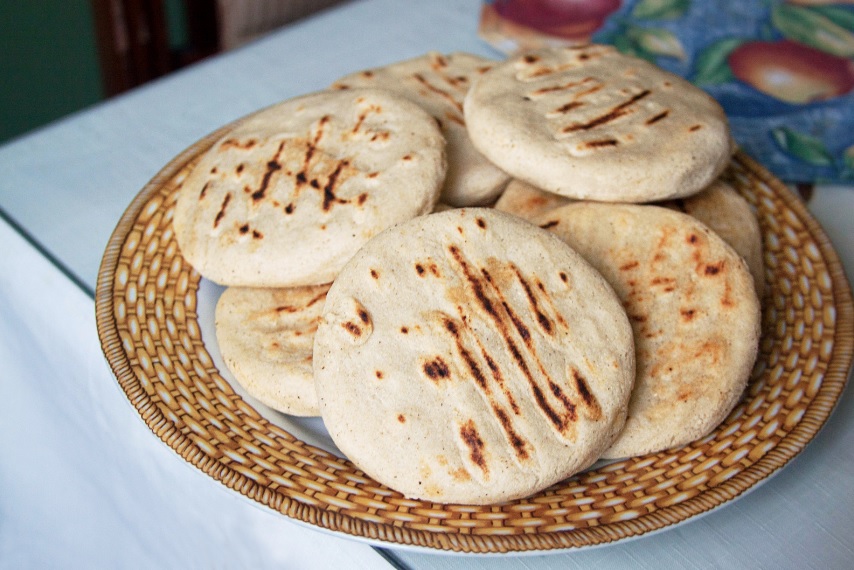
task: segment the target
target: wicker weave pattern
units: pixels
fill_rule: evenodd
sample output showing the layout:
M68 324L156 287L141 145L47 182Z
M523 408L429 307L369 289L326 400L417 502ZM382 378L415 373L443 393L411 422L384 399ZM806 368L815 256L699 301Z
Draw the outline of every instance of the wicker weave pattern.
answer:
M561 549L605 543L667 527L733 499L786 464L811 440L826 420L844 388L852 358L854 339L851 293L837 258L817 224L789 191L745 155L738 155L725 176L756 208L763 231L768 289L763 305L764 320L760 354L747 393L728 419L709 437L679 449L621 461L583 473L527 499L494 506L441 505L407 499L373 481L347 461L301 441L266 420L235 393L216 368L201 337L196 311L199 276L181 257L171 226L176 190L194 160L218 138L216 132L175 159L141 192L118 226L103 260L97 292L98 325L104 351L124 391L152 431L185 459L222 484L289 517L334 531L381 541L449 551L490 553Z

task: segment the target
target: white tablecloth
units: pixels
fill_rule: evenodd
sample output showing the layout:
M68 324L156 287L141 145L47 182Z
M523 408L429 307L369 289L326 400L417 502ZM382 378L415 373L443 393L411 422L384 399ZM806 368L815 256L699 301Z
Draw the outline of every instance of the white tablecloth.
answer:
M345 73L434 50L448 52L460 50L499 56L476 37L478 0L420 3L413 0L371 0L348 5L85 111L0 148L0 208L21 227L0 223L0 566L14 568L54 567L381 568L390 564L368 545L304 527L252 504L189 465L150 433L117 385L103 361L95 330L92 292L102 253L112 229L135 194L169 159L208 132L244 114L281 99L319 89ZM567 554L520 557L453 556L394 550L394 564L417 569L602 568L844 568L854 560L854 402L849 388L823 431L793 463L748 495L696 520L636 540ZM842 255L849 279L854 275L854 239L850 227L854 188L820 188L809 205ZM21 234L41 244L45 251L32 246ZM75 276L71 280L56 264Z

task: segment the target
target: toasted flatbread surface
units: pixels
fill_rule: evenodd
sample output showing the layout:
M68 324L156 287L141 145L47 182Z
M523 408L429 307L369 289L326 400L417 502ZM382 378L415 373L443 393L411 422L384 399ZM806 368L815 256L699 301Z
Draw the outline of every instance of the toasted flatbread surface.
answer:
M300 416L318 416L319 412L312 370L312 354L314 337L329 286L325 285L290 288L251 288L229 287L220 295L215 312L215 330L220 351L227 366L239 384L251 395L267 406L284 413Z
M634 356L631 327L619 301L601 275L555 236L515 217L489 209L455 209L418 218L391 228L364 246L346 266L330 289L314 348L315 378L323 421L342 452L369 475L408 497L444 502L483 504L527 496L591 465L621 429L634 377Z
M663 203L663 205L682 211L703 222L729 244L745 259L752 275L758 296L762 298L765 287L762 236L757 217L746 200L730 185L719 179L712 183L708 188L693 196Z
M377 68L361 71L341 78L333 84L333 88L371 87L389 89L408 98L422 107L437 120L447 141L448 170L441 198L445 203L457 207L489 204L496 199L509 177L476 150L468 137L463 112L463 101L472 81L491 67L496 62L476 55L459 52L446 55L432 52L419 57Z
M624 55L611 46L591 45L542 49L514 56L481 75L470 89L463 106L469 135L476 148L507 173L545 190L573 198L615 202L641 202L692 195L710 184L726 166L734 148L723 109L707 94L685 80L640 59Z
M531 220L546 212L572 202L570 198L542 190L526 182L514 178L507 185L499 198L494 205L495 209L511 214L526 220Z
M661 202L657 204L686 213L705 224L722 238L745 259L753 277L758 296L763 297L765 285L762 237L758 221L748 202L730 185L719 179L701 192L688 197ZM572 202L569 198L539 189L527 183L514 179L507 186L493 207L530 221L538 219L547 212Z
M281 103L246 118L205 153L180 189L174 216L175 233L184 257L204 276L225 286L284 287L329 283L348 259L367 240L393 224L431 211L438 199L445 171L444 139L432 117L409 100L384 90L353 90L315 93Z
M733 408L743 392L756 358L760 333L760 306L746 262L708 227L686 214L655 206L590 203L573 203L544 214L537 222L566 241L602 273L620 297L633 326L637 361L637 376L625 428L603 457L614 458L644 454L686 444L711 432Z

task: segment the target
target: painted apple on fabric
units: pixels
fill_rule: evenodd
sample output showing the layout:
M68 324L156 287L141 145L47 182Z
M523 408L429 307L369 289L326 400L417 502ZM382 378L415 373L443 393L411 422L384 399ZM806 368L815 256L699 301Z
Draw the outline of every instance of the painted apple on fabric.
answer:
M506 19L525 26L542 31L550 35L570 39L580 39L587 38L595 31L600 28L607 17L621 7L621 0L495 0L494 5L495 10Z
M774 41L753 41L745 43L733 50L727 61L734 76L760 91L780 100L795 104L802 104L829 99L845 94L854 89L854 62L790 40Z

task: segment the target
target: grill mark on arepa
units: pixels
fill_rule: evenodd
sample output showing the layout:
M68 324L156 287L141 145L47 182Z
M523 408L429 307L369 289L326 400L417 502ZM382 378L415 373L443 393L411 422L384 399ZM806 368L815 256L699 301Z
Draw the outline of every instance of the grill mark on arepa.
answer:
M352 130L352 134L358 133L368 116L368 115L372 113L381 114L382 109L379 105L371 104L364 110L360 113L354 126ZM374 137L378 136L381 133L376 133ZM360 98L359 102L363 101Z
M665 110L648 119L645 124L649 126L665 118L669 115L669 110Z
M322 208L324 212L328 212L333 203L348 203L348 201L337 198L335 191L335 185L344 167L349 166L349 161L343 160L345 161L339 161L335 169L330 175L325 186L323 188L323 199Z
M325 115L319 120L316 132L313 139L308 141L305 153L303 159L302 169L295 174L296 185L295 190L295 198L299 195L301 187L308 182L308 175L314 155L321 140L324 134L325 127L329 120L329 116Z
M220 208L214 220L213 225L214 228L218 227L219 224L225 215L227 208L232 197L232 193L228 192L224 198Z
M462 341L461 332L458 325L451 318L445 318L443 321L445 328L451 334L455 341L457 351L477 384L485 394L489 395L491 391L485 375L477 362L469 351L465 347Z
M484 451L485 444L478 431L472 419L470 419L460 427L459 433L462 441L469 450L469 459L487 476L489 472L489 468L486 462Z
M441 379L448 379L451 375L450 369L447 363L441 356L437 356L423 364L422 368L427 377L434 381L438 381Z
M434 93L449 104L460 113L463 113L463 107L459 100L451 94L444 90L430 83L424 76L419 73L412 74L412 76L417 82L430 92Z
M459 125L460 126L465 127L465 123L464 118L450 111L445 113L444 117L448 120ZM440 129L443 128L440 123Z
M632 112L631 108L634 104L650 95L653 91L645 89L617 105L607 112L584 123L575 123L567 126L562 129L561 133L570 133L581 130L590 130L618 119Z
M501 301L500 307L504 309L503 314L486 293L483 281L464 258L458 247L453 245L448 248L452 258L456 262L474 294L478 304L486 313L496 326L515 364L527 381L536 404L548 420L558 432L569 437L574 437L574 423L577 419L575 406L547 372L537 354L532 342L527 328L510 308L508 303L502 299L499 288L493 285L491 288ZM563 406L563 413L553 407L522 352L511 333L511 324L528 348L529 356L534 361L550 392ZM484 280L489 284L489 280L484 274Z
M590 77L586 77L580 80L564 83L557 85L542 87L529 92L527 95L530 97L538 97L552 92L565 91L587 84L591 82L595 82L598 84L594 78Z
M347 321L342 323L342 327L348 332L352 335L356 337L360 337L363 331L361 327L355 323L351 321Z
M604 139L591 141L587 141L582 145L588 148L599 148L610 147L619 145L619 141L613 138Z
M258 142L254 139L249 139L243 143L239 139L231 138L227 138L220 143L220 149L225 150L231 148L236 148L244 150L249 150L253 148Z
M448 63L447 59L443 55L439 54L431 54L430 59L430 67L436 71L445 67L447 67Z
M506 386L503 375L500 368L481 343L480 340L475 337L482 356L487 365L491 373L493 378L507 399L512 411L516 415L520 415L520 408L515 398L510 390Z
M280 162L279 162L281 154L285 145L285 141L281 141L275 154L267 163L267 168L264 174L258 189L253 192L251 196L253 201L257 202L264 198L273 175L283 168Z
M529 458L527 441L517 433L510 418L502 405L497 402L484 372L472 353L466 347L463 341L461 329L453 319L446 317L442 320L445 328L453 337L457 351L493 411L503 430L509 444L513 449L516 456L519 460L524 460ZM512 394L505 385L500 369L479 341L475 335L469 335L475 340L494 380L507 400L514 414L519 415L520 409ZM468 328L463 320L462 327ZM460 312L463 308L457 307Z
M544 332L551 336L554 336L554 324L542 310L531 286L521 273L517 266L511 264L512 269L524 291L528 299L532 313L536 316L536 320ZM544 287L539 287L542 293L547 297Z
M537 81L542 81L546 78L577 67L577 63L573 62L552 66L544 65L531 68L523 69L517 75L517 79L522 82ZM534 60L533 63L535 65L538 60Z

